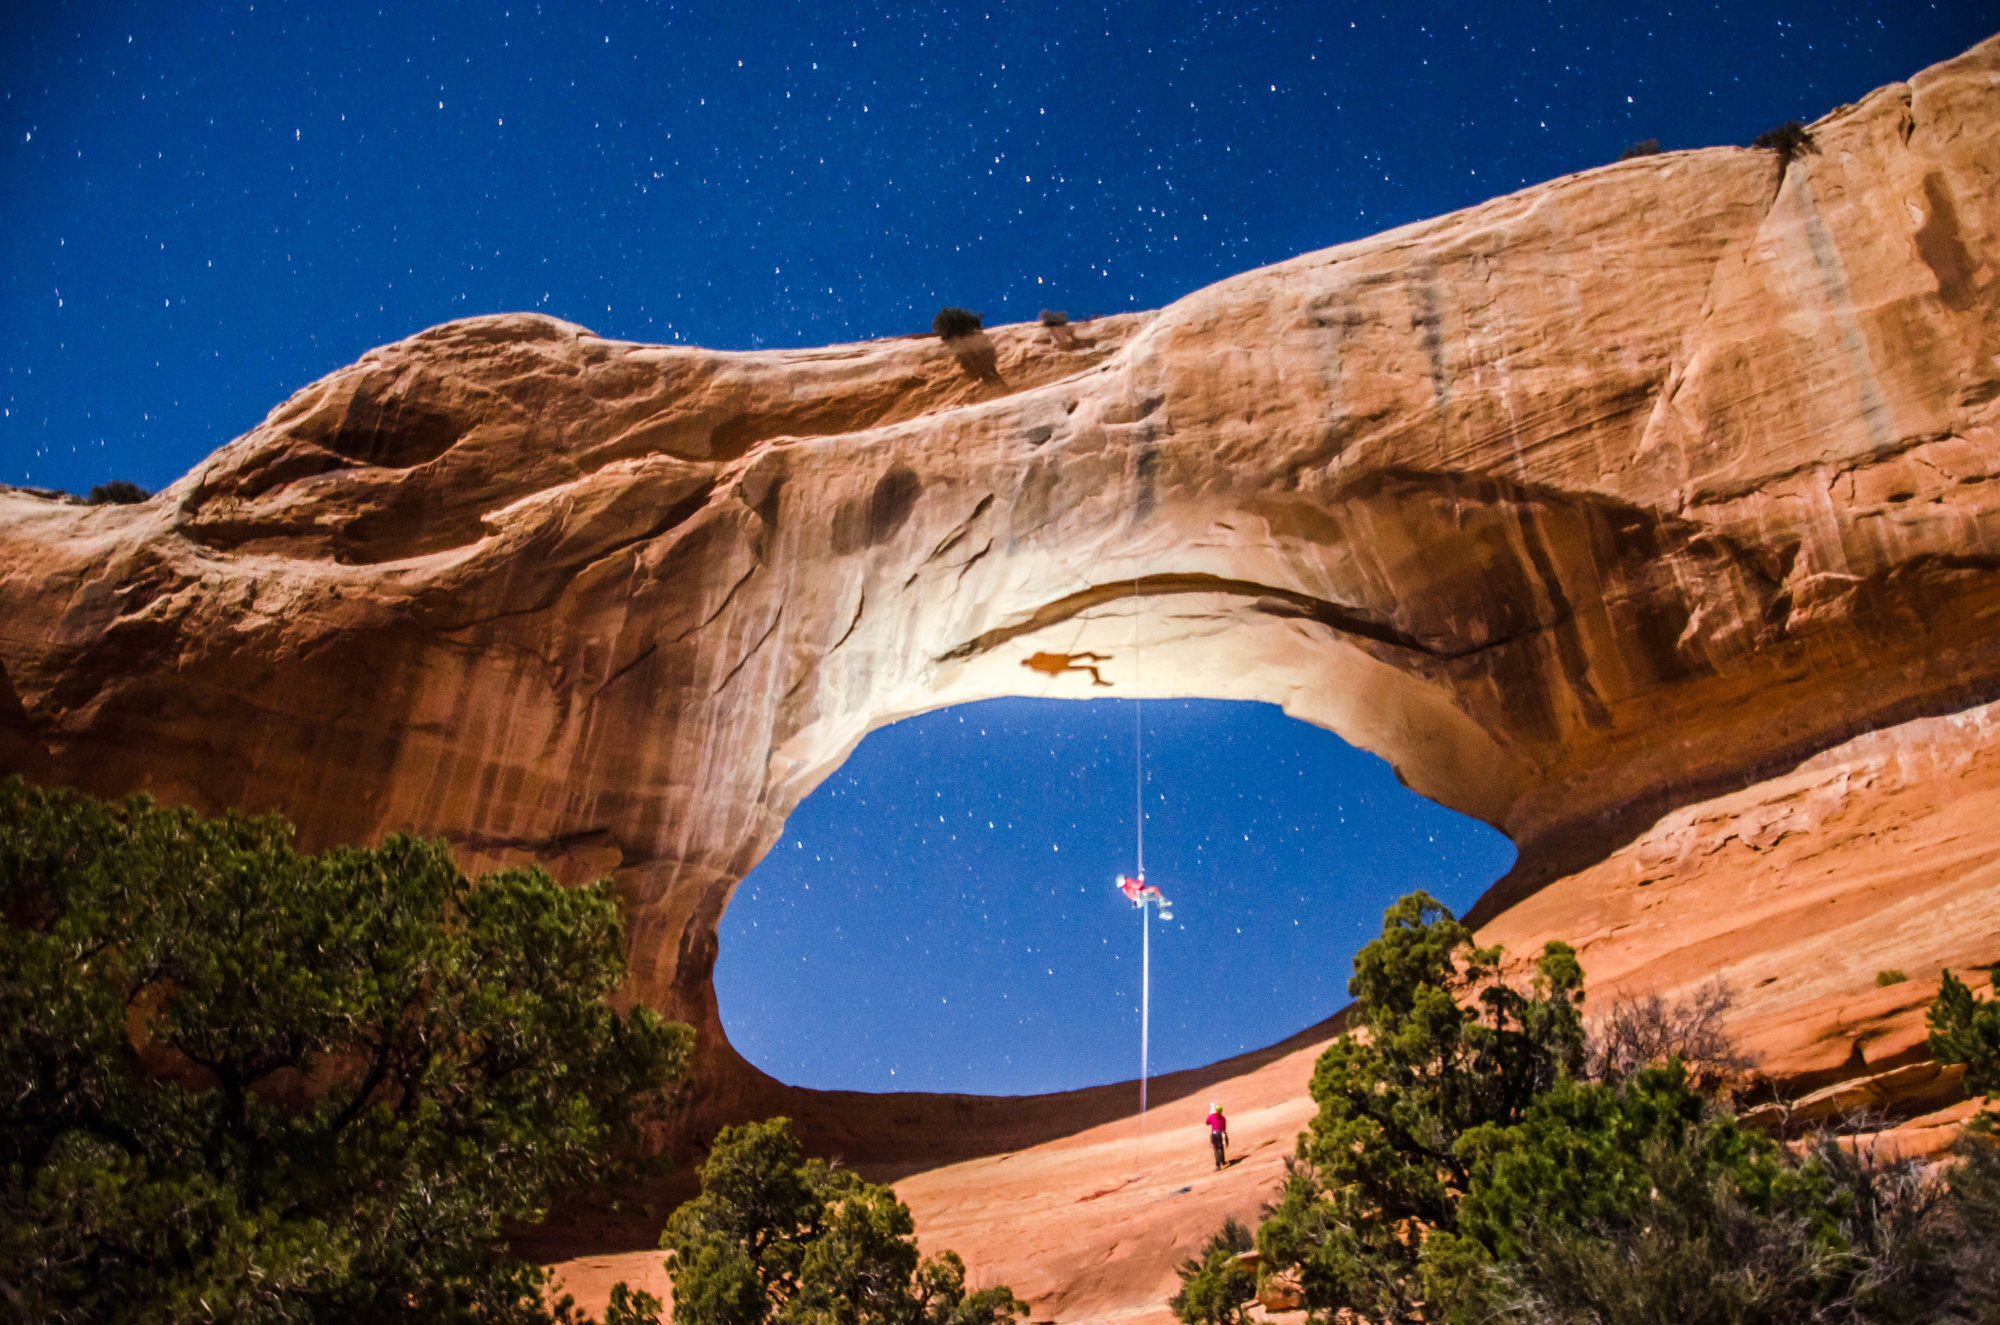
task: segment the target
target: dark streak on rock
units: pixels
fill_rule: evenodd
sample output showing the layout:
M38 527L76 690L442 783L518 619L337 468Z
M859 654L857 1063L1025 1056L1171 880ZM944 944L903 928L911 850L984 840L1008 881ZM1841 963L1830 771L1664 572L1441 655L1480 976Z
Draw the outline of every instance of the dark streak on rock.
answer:
M986 632L938 656L937 662L956 661L987 652L1012 640L1073 618L1089 609L1126 598L1197 594L1217 594L1258 599L1258 609L1268 615L1308 619L1377 642L1447 660L1496 646L1498 641L1463 651L1441 652L1407 634L1349 608L1292 590L1200 573L1175 573L1145 576L1084 589L1043 606L1016 623Z

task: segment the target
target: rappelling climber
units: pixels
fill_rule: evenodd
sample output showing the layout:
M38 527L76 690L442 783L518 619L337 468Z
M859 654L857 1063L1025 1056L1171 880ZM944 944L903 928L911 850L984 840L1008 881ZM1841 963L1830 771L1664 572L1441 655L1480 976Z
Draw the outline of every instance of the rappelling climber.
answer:
M1227 1165L1227 1149L1228 1143L1227 1120L1219 1103L1212 1102L1206 1121L1209 1129L1216 1170Z
M1158 905L1162 919L1171 919L1171 903L1166 900L1158 887L1146 883L1142 873L1136 879L1121 875L1116 878L1117 885L1125 897L1137 906L1152 902Z

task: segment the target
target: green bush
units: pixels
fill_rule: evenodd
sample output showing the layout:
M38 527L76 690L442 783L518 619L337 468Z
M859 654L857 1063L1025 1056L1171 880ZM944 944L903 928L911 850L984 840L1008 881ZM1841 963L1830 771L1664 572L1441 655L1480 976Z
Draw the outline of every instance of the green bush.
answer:
M1969 1126L1949 1174L1940 1180L1922 1161L1885 1158L1862 1144L1824 1133L1799 1152L1739 1127L1727 1109L1695 1089L1677 1059L1622 1081L1563 1081L1536 1101L1522 1125L1469 1132L1460 1146L1472 1159L1471 1181L1458 1210L1459 1231L1431 1237L1424 1249L1427 1288L1445 1318L1636 1325L1671 1319L1786 1323L2000 1321L2000 1154L1986 1113ZM2000 1002L1979 999L1948 974L1930 1013L1932 1054L1941 1061L1968 1063L1972 1089L2000 1090Z
M1232 1216L1208 1239L1199 1257L1184 1261L1177 1269L1183 1288L1168 1301L1176 1317L1189 1325L1241 1325L1248 1320L1247 1309L1257 1296L1257 1272L1240 1258L1256 1246L1253 1233Z
M92 487L86 499L90 505L111 504L136 504L148 500L150 495L145 489L128 480L115 479Z
M1993 1110L1986 1110L1968 1127L1955 1148L1953 1165L1946 1179L1950 1198L1943 1213L1946 1221L1943 1237L1946 1262L1956 1280L1961 1309L1969 1320L1986 1323L2000 1322L2000 1138L1995 1135Z
M1066 327L1069 323L1068 315L1061 310L1042 309L1038 318L1041 326L1051 328Z
M1946 1179L1918 1160L1888 1160L1831 1133L1792 1149L1740 1124L1719 1097L1746 1065L1719 1030L1727 993L1717 986L1680 1005L1636 999L1615 1004L1586 1042L1577 1023L1584 982L1572 951L1556 943L1544 950L1532 994L1499 981L1500 951L1474 947L1471 934L1427 895L1413 894L1390 908L1382 936L1356 956L1352 1026L1319 1060L1312 1088L1319 1107L1258 1236L1262 1274L1297 1275L1311 1320L1598 1325L1780 1325L2000 1321L2000 1148L1988 1112L1975 1120ZM1930 1016L1934 1056L1968 1064L1971 1089L2000 1092L2000 1000L1978 998L1948 974ZM1207 1325L1230 1300L1220 1265L1183 1265L1184 1301L1216 1304L1181 1319Z
M684 1062L689 1033L644 1010L619 1015L606 1000L623 976L621 924L608 886L566 890L532 868L467 880L441 843L396 836L380 847L301 855L278 817L205 818L136 797L119 804L0 781L0 1034L0 1315L44 1321L546 1321L542 1272L504 1252L502 1221L535 1219L558 1189L605 1174L611 1149L657 1107Z
M1960 1296L1942 1220L1949 1193L1916 1162L1885 1161L1824 1136L1800 1156L1736 1126L1728 1115L1711 1112L1673 1126L1645 1128L1615 1143L1616 1195L1576 1201L1580 1186L1563 1180L1570 1191L1535 1193L1516 1184L1509 1252L1488 1260L1481 1245L1455 1246L1440 1238L1435 1258L1440 1268L1455 1258L1456 1280L1434 1279L1447 1320L1504 1319L1524 1322L1653 1325L1669 1320L1818 1325L1852 1322L1932 1322L1949 1319ZM1560 1128L1528 1139L1509 1156L1523 1173L1576 1159L1561 1143L1582 1138L1586 1154L1596 1155L1603 1133L1568 1136ZM1480 1201L1488 1191L1477 1187L1468 1201Z
M1976 998L1968 986L1948 970L1942 971L1940 991L1927 1015L1929 1029L1928 1048L1938 1062L1967 1065L1966 1090L1985 1094L1990 1098L2000 1095L2000 998ZM1991 974L1993 986L2000 990L2000 967Z
M660 1244L669 1250L675 1325L1007 1325L1028 1308L1004 1286L966 1292L963 1261L952 1251L920 1260L909 1209L891 1191L817 1159L806 1159L786 1118L722 1129L701 1172L701 1193L672 1214Z
M1661 153L1661 146L1657 137L1629 144L1621 153L1617 160L1623 161Z
M1875 981L1877 987L1888 987L1907 982L1908 978L1905 972L1896 968L1890 968L1876 972Z
M983 322L981 315L958 307L946 306L935 315L932 325L933 332L941 339L947 341L971 335L982 330Z
M1542 1093L1582 1069L1586 1045L1579 1012L1582 976L1572 948L1551 942L1539 958L1533 992L1521 993L1499 979L1501 949L1476 947L1471 932L1426 893L1401 898L1385 915L1382 935L1357 953L1349 991L1356 999L1350 1023L1366 1034L1344 1033L1321 1055L1310 1089L1320 1109L1301 1138L1278 1200L1258 1232L1263 1273L1296 1271L1309 1312L1349 1311L1372 1320L1425 1319L1419 1260L1426 1235L1456 1229L1458 1206L1472 1175L1459 1138L1482 1126L1515 1124Z

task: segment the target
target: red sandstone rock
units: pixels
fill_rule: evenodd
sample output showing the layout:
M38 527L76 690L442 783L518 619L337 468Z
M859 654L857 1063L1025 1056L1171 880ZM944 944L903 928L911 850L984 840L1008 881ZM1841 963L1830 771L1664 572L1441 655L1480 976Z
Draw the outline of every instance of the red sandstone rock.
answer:
M1791 1084L1795 1094L1907 1065L1923 1057L1924 1015L1943 967L1960 970L2000 959L2000 706L1989 704L1943 718L1913 720L1831 748L1782 776L1673 812L1607 858L1528 897L1487 924L1481 936L1524 958L1552 937L1576 944L1598 1006L1619 991L1685 993L1718 977L1738 996L1730 1029L1762 1058L1761 1071ZM1908 981L1878 988L1875 973L1892 967L1907 972Z
M1885 1113L1892 1127L1866 1142L1911 1157L1942 1154L1976 1104L1953 1101L1961 1071L1920 1060L1924 1009L1937 990L1936 967L1964 968L2000 956L2000 712L1984 707L1948 718L1914 721L1827 750L1791 774L1678 810L1598 866L1550 886L1483 928L1481 941L1504 943L1519 967L1551 936L1577 942L1595 1009L1624 992L1684 993L1722 977L1739 996L1729 1027L1796 1108L1793 1121L1805 1126L1854 1107ZM1179 1284L1172 1271L1229 1214L1249 1222L1274 1194L1283 1157L1313 1111L1306 1086L1331 1030L1299 1036L1291 1053L1240 1071L1219 1064L1198 1081L1162 1079L1153 1092L1183 1097L1155 1111L1143 1163L1135 1160L1133 1119L1104 1123L1043 1145L918 1173L897 1182L927 1247L957 1247L981 1282L1005 1282L1029 1298L1037 1319L1171 1325L1164 1301ZM657 1252L572 1261L559 1269L581 1300L598 1302L619 1277L661 1276ZM1213 1174L1198 1125L1208 1098L1226 1103L1243 1163ZM1125 1087L1033 1100L1042 1109L1070 1100L1079 1128L1105 1094L1132 1096ZM1875 971L1901 965L1910 980L1878 989Z
M1171 1325L1165 1301L1179 1286L1173 1267L1195 1253L1226 1216L1254 1225L1281 1178L1283 1161L1314 1110L1305 1088L1328 1037L1320 1036L1271 1063L1151 1111L1142 1144L1136 1118L1125 1117L1034 1147L992 1155L916 1174L894 1184L916 1216L920 1244L929 1251L952 1247L966 1257L969 1283L1006 1283L1030 1302L1032 1319L1129 1321ZM577 1259L557 1268L564 1284L582 1303L600 1303L618 1278L664 1285L660 1252L649 1251ZM1209 1097L1227 1105L1232 1140L1231 1167L1215 1171L1204 1120ZM1136 1087L1120 1092L1135 1105Z
M0 766L105 792L284 810L313 845L406 829L448 835L473 864L535 858L571 880L613 871L632 907L634 990L704 1032L684 1142L729 1119L791 1112L812 1144L886 1177L1016 1146L1023 1150L908 1178L924 1231L1069 1319L1154 1313L1174 1261L1223 1211L1254 1212L1271 1159L1185 1182L1164 1147L1142 1163L1157 1178L1075 1201L1121 1174L1123 1096L1102 1092L1016 1101L817 1095L770 1082L727 1048L708 985L721 909L797 803L874 724L993 694L1136 694L1126 652L1144 641L1146 693L1272 700L1387 757L1414 788L1507 830L1523 857L1478 910L1487 935L1525 953L1547 937L1579 938L1598 991L1685 988L1721 972L1740 990L1737 1029L1802 1086L1885 1072L1917 1055L1919 998L1939 966L1998 957L1991 699L2000 694L2000 40L1813 125L1818 147L1775 180L1771 154L1729 148L1641 157L1230 279L1162 309L1063 328L995 327L972 357L925 338L753 355L617 343L531 315L457 321L380 350L306 389L149 503L95 508L0 491ZM1266 1114L1273 1157L1301 1119L1306 1050L1238 1083ZM1090 652L1108 688L1020 663ZM1891 965L1916 978L1878 991L1872 973ZM1031 1241L1038 1219L1065 1230L1061 1246Z

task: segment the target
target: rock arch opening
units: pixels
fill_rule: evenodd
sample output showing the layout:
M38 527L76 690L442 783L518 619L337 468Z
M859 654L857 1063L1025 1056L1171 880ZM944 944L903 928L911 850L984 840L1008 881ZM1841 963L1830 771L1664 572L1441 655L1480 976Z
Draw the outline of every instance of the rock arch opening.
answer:
M940 709L875 730L792 814L779 841L739 886L721 922L714 980L722 1026L738 1053L781 1082L815 1089L1031 1094L1126 1081L1137 1074L1138 936L1133 912L1110 887L1114 873L1131 868L1135 811L1133 704L1129 701L1005 698ZM1375 934L1384 905L1421 886L1462 912L1513 863L1514 849L1502 834L1404 788L1384 761L1264 703L1175 699L1144 703L1148 872L1176 901L1175 920L1155 931L1152 1068L1161 1072L1198 1067L1279 1041L1343 1007L1353 951Z
M1662 816L1784 776L1854 737L1987 704L2000 690L1991 317L1946 293L1908 230L1926 199L1949 197L1967 250L1991 254L1994 117L1978 114L2000 50L1990 43L1817 123L1822 154L1773 198L1768 160L1739 150L1668 154L1563 178L1453 215L1236 276L1158 310L1097 319L1058 338L1039 326L989 327L995 376L971 376L934 337L746 354L627 344L530 314L455 321L381 350L309 387L148 504L110 509L0 492L0 655L0 762L41 779L201 806L284 810L312 847L409 830L447 835L472 868L532 859L572 881L613 874L628 905L630 992L702 1032L677 1142L684 1152L721 1122L790 1112L827 1154L916 1166L1118 1115L1129 1102L906 1098L883 1129L881 1100L784 1088L731 1052L710 984L725 905L804 799L872 729L913 714L1008 694L1265 700L1388 759L1413 789L1506 831L1522 858L1476 911L1525 937L1538 915L1563 934L1665 934L1631 919L1718 859L1666 841L1624 856ZM1800 970L1835 967L1801 946Z

